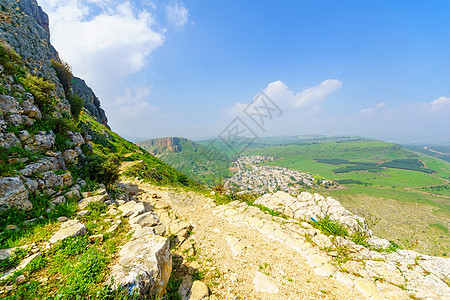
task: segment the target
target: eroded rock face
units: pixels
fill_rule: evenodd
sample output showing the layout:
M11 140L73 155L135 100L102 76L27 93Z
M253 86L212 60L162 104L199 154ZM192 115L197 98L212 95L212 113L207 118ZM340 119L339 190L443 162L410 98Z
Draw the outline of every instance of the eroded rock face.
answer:
M266 194L256 200L255 204L262 205L290 217L301 221L304 220L321 220L328 216L332 220L336 221L342 224L346 227L350 234L357 232L364 232L371 236L371 233L365 224L364 218L354 215L343 207L338 201L330 197L326 198L318 194L312 194L307 192L303 192L295 198L284 192L279 191L273 194Z
M119 258L117 264L112 267L111 275L114 279L114 288L120 286L130 291L137 291L143 297L154 295L162 295L166 292L166 288L172 269L172 257L170 251L170 240L156 235L151 234L144 238L141 237L130 241L124 245L118 254Z
M29 194L23 183L19 177L6 177L4 178L0 178L0 211L13 207L20 209L27 210L31 210L33 207L32 203L29 200Z
M15 146L19 146L21 145L20 140L14 135L15 134L10 132L8 133L0 133L0 147L3 147L7 149L12 147Z
M20 112L20 108L19 103L15 98L7 95L0 95L0 113L3 114L9 113L12 114L17 114Z

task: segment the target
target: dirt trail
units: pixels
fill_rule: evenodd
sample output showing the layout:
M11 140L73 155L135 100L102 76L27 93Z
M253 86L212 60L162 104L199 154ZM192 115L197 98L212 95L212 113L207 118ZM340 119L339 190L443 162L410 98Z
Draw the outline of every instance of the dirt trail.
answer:
M376 286L370 281L348 274L339 272L335 266L330 263L330 258L293 231L288 229L291 224L282 224L284 219L270 216L253 207L244 209L235 203L217 206L212 199L190 192L189 194L135 182L141 193L141 200L151 202L160 218L170 230L175 219L185 220L193 226L192 235L182 244L178 253L187 253L192 245L196 252L193 260L183 260L184 267L194 264L198 268L208 274L213 274L209 285L212 294L210 299L364 299L369 298L382 299ZM159 199L153 199L156 193Z

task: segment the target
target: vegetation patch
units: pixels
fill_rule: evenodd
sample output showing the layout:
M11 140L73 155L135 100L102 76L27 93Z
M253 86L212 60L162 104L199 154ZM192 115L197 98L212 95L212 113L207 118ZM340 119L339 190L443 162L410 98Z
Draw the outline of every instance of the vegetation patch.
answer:
M425 166L423 162L417 159L396 159L391 161L382 163L381 166L383 167L401 169L417 171L427 173L434 173L434 171L430 169L425 168Z
M440 223L433 223L435 224L430 224L429 227L437 229L440 231L441 231L446 234L448 234L449 230L448 228Z
M326 216L325 218L317 221L310 221L309 223L314 227L317 229L321 230L324 234L329 235L339 236L343 237L348 236L348 232L347 231L343 225L337 222L330 219L330 216Z
M371 186L373 184L371 183L365 182L360 180L350 179L339 179L334 181L340 184L355 184L367 186Z

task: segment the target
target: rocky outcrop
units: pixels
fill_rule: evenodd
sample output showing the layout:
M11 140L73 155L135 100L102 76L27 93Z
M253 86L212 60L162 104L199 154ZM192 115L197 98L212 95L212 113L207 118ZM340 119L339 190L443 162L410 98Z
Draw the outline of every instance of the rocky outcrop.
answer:
M111 270L111 276L114 280L114 287L116 288L120 286L132 292L136 291L142 297L162 295L166 292L166 288L172 269L172 258L170 250L170 240L155 234L155 226L162 225L157 215L150 211L154 208L143 202L130 201L118 207L119 210L123 212L122 216L129 216L129 223L134 230L131 240L122 247L118 254L118 263L113 266Z
M99 100L90 87L88 87L84 80L74 76L72 88L75 94L84 99L84 106L95 119L100 123L108 127L107 121L108 121L104 110L101 108Z
M189 140L184 138L176 137L169 137L163 138L152 139L144 141L138 142L136 144L156 156L172 152L173 153L177 153L181 151L180 142L192 142Z
M4 9L1 13L3 21L0 24L0 31L1 37L13 47L20 55L30 70L35 70L37 74L53 82L57 85L56 90L59 95L64 95L62 87L51 64L50 59L54 59L59 60L58 54L50 43L49 24L48 16L44 13L35 0L1 0L0 2Z
M33 207L31 203L28 198L29 194L23 183L19 177L6 177L4 178L0 178L0 211L3 210L14 207L25 210L31 210Z
M321 220L327 217L334 221L338 222L346 227L350 234L358 232L371 236L372 234L365 223L364 218L354 215L343 207L338 201L330 197L325 198L318 194L312 194L307 192L303 192L295 198L284 192L279 191L273 194L266 194L256 200L255 204L264 206L275 211L279 212L284 215L300 221L316 221Z
M69 237L83 236L87 233L87 229L86 226L79 221L77 220L68 220L62 224L60 230L59 230L50 238L49 243L50 244L54 244Z
M162 295L166 292L166 288L172 269L172 259L169 247L170 243L168 239L150 233L146 238L141 237L130 241L124 245L118 254L118 264L112 266L111 275L114 279L114 283L116 287L120 286L130 291L137 291L141 296Z

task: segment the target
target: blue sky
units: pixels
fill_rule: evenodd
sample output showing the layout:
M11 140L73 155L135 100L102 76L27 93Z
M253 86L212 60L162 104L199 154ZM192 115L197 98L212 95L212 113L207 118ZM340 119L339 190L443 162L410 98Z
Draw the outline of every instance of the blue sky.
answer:
M259 135L325 134L330 135L352 134L392 141L450 142L450 1L168 1L66 0L38 0L50 17L52 41L63 59L73 66L74 73L85 79L98 95L114 130L125 136L149 138L167 136L183 136L192 138L217 136L237 115L250 124L242 110L263 90L283 111L283 116L268 123L265 131L254 130Z

